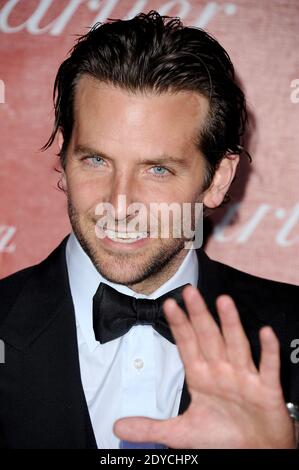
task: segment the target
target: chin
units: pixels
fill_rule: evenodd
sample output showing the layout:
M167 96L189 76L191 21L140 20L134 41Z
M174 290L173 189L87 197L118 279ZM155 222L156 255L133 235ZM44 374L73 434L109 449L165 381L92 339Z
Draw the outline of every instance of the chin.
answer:
M106 264L104 269L102 269L103 265L102 263L99 263L98 270L103 277L109 281L117 284L121 284L125 285L134 284L139 282L141 276L136 275L136 270L130 272L129 265L128 267L118 268L114 265L108 266Z

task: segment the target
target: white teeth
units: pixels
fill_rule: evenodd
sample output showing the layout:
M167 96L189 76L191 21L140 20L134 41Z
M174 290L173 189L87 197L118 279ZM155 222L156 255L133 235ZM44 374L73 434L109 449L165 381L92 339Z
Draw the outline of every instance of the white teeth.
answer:
M122 243L132 243L140 239L148 237L146 232L141 233L131 232L116 232L112 230L107 229L105 230L104 230L107 237L113 240L115 240Z

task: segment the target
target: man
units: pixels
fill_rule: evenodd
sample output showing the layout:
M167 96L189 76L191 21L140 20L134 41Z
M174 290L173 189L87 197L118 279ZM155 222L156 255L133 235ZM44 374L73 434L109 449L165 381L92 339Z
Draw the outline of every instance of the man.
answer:
M242 150L242 141L247 116L243 93L235 83L233 67L224 49L203 30L183 26L178 19L170 19L152 11L126 21L117 20L96 26L80 39L59 69L55 84L55 127L46 147L51 146L57 134L60 148L61 178L59 185L67 196L68 210L73 232L40 264L21 271L1 281L1 319L0 336L5 344L6 359L1 371L0 394L0 441L3 448L122 448L130 447L209 448L292 448L296 446L294 424L285 402L297 403L299 399L299 370L290 359L290 342L299 335L297 311L298 286L257 278L210 259L201 248L186 249L186 241L195 241L184 234L174 237L174 229L183 226L185 218L173 219L168 237L162 237L163 213L153 217L150 229L145 215L151 212L151 204L203 205L206 212L221 205L234 178ZM103 205L106 210L106 225L100 217ZM132 228L132 221L140 214L138 224ZM198 222L192 211L192 228Z

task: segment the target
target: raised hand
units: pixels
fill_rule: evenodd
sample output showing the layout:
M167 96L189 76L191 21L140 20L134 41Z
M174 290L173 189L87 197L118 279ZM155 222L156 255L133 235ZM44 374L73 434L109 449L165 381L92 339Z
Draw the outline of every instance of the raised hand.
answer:
M190 405L182 415L166 420L157 420L140 417L121 418L114 425L114 432L119 438L136 442L159 442L171 448L296 448L295 429L286 407L280 382L280 374L279 343L271 327L264 327L260 330L261 356L259 371L255 367L252 357L249 343L242 326L233 299L227 295L222 295L217 298L216 305L221 325L221 331L208 310L199 291L191 286L187 286L182 293L189 316L189 319L173 299L167 299L164 303L163 308L184 365L187 384L191 397Z

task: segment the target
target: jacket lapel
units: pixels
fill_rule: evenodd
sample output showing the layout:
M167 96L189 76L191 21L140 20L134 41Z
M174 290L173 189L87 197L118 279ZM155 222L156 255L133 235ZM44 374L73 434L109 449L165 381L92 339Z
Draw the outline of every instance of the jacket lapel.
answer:
M53 447L68 448L96 448L96 443L90 420L81 380L74 309L69 287L65 256L66 237L49 257L33 269L32 273L1 328L1 335L7 345L11 346L11 354L21 359L10 361L14 364L21 361L23 365L21 374L12 370L11 374L17 374L27 400L21 405L25 430L20 438L26 448L26 432L29 444L38 443L36 448L43 447L43 439L46 447L51 447L51 440L53 435Z

